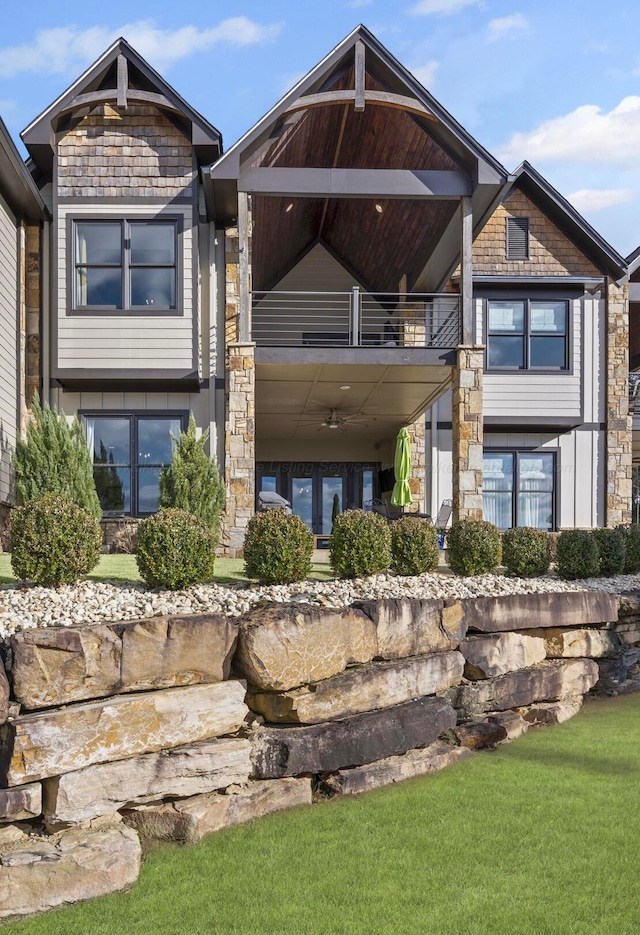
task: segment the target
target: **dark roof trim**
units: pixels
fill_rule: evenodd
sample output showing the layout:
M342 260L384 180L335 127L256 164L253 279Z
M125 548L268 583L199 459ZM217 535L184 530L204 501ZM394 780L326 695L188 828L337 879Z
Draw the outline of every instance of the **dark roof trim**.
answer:
M16 215L31 220L38 221L49 217L49 213L37 187L22 159L3 121L0 118L0 192Z
M628 266L628 275L631 276L640 266L640 245L626 258L626 262Z
M627 262L582 216L526 159L514 172L515 184L534 200L544 205L545 211L568 235L603 272L619 279L627 275Z

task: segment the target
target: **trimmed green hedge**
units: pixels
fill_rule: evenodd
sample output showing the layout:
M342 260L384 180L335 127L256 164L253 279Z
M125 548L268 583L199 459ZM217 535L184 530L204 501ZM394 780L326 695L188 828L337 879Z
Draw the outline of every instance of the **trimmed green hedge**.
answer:
M419 575L423 573L433 571L437 568L439 563L438 532L428 519L407 515L394 522L391 527L391 538L392 568L397 574L405 576Z
M245 536L244 545L245 572L248 577L255 579L264 584L286 584L304 580L310 573L313 548L313 538L312 533L300 517L280 509L259 512L250 519Z
M502 536L502 560L509 574L520 577L531 577L544 575L548 572L550 564L550 543L548 533L542 530L529 527L517 527L505 531Z
M452 571L460 575L476 575L494 571L501 564L502 556L501 536L498 528L489 522L466 519L453 524L447 534L448 554L449 565Z
M557 570L560 577L570 580L595 576L599 571L599 553L598 542L590 530L578 530L572 529L562 531L557 541Z
M214 569L216 541L212 532L203 521L191 513L181 509L171 508L160 511L142 521L137 530L136 560L141 577L151 587L163 587L173 590L180 590L188 586L206 582L212 577Z
M391 564L391 533L386 519L377 513L353 510L342 513L336 517L329 541L330 547L330 563L335 573L341 578L354 578L363 577L387 571Z

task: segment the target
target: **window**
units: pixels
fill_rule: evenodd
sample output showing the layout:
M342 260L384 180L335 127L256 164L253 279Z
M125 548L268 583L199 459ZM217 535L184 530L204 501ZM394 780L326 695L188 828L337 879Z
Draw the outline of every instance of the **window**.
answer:
M186 426L187 414L160 415L150 414L107 414L101 415L85 415L84 420L88 444L92 453L94 478L103 513L119 513L133 515L148 515L158 509L160 472L163 466L170 464L172 459L172 435L176 437Z
M568 370L568 300L535 300L525 299L497 300L489 299L487 303L487 365L489 369L529 369Z
M506 236L506 259L525 260L529 258L529 218L523 217L507 217Z
M74 263L73 306L75 310L171 310L177 308L177 221L164 219L151 221L107 220L75 220L74 225Z
M528 526L545 530L554 529L554 500L555 454L551 452L525 451L485 451L483 459L483 510L485 519L502 529L518 526Z

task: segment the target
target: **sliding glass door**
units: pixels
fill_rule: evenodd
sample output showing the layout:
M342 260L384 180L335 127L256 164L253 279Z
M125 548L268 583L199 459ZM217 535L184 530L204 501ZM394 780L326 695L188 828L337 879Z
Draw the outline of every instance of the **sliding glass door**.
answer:
M555 453L535 451L485 451L483 461L483 510L485 519L502 529L518 526L527 526L550 531L555 527Z

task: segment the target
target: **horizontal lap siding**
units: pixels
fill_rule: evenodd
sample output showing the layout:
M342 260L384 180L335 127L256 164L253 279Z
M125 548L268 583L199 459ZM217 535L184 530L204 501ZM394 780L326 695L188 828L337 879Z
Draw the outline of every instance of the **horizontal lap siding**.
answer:
M17 348L17 240L15 220L4 201L0 197L0 280L2 284L0 291L0 502L7 502L9 498L10 482L10 449L15 445L17 420L17 364L16 360Z

